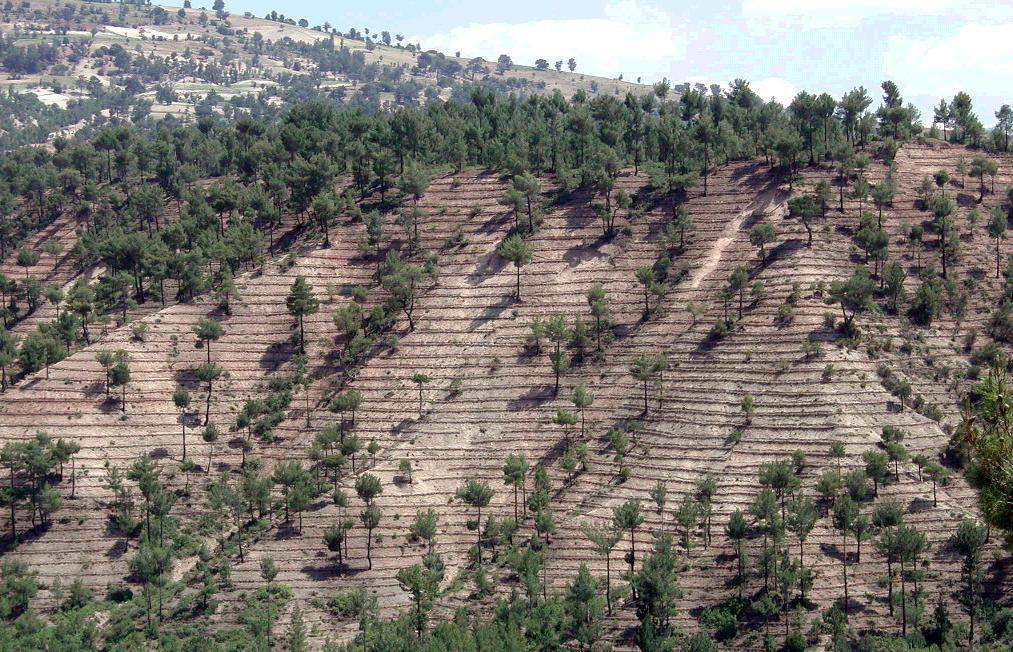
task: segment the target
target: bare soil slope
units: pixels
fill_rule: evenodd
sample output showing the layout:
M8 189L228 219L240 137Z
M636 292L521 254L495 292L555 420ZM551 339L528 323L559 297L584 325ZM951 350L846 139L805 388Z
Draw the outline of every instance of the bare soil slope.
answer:
M511 299L515 271L495 253L514 222L498 201L505 183L494 175L466 172L436 179L419 205L430 214L421 230L423 248L439 254L437 282L425 290L414 313L415 330L400 322L397 347L377 346L347 380L327 353L335 348L331 314L358 284L382 295L373 275L375 262L355 249L363 224L346 219L332 231L329 249L307 240L291 266L276 260L237 279L242 300L223 321L227 336L212 345L211 357L229 373L212 394L211 420L226 430L246 399L263 395L266 378L292 369L294 348L284 299L295 276L304 274L322 299L321 310L306 323L313 382L307 399L298 392L276 442L258 447L267 472L282 458L303 461L316 431L339 418L325 408L336 387L354 387L365 396L354 432L381 445L375 460L362 453L357 466L381 477L383 521L374 536L372 570L367 570L365 530L352 529L349 569L338 569L322 538L343 511L322 497L294 524L281 523L251 544L243 563L237 560L217 618L232 619L249 591L260 584L259 560L273 557L318 642L354 633L356 622L336 623L319 601L340 589L363 586L376 593L387 614L407 603L394 574L423 554L405 539L416 510L431 507L440 512L439 547L451 578L466 569L475 534L465 527L473 512L453 496L464 481L478 478L497 490L487 514L513 515L513 494L502 482L502 464L510 452L548 468L553 482L552 509L559 532L551 537L548 582L562 588L582 562L603 576L606 562L593 554L580 526L610 521L612 508L631 498L641 500L648 521L634 535L639 560L651 544L653 531L674 529L672 511L707 473L718 479L710 548L695 530L683 574L679 626L693 631L700 609L734 595L735 558L723 530L731 511L748 508L758 490L758 467L802 449L807 456L801 482L810 495L820 472L837 464L827 453L831 441L846 445L846 468L860 467L862 452L877 447L883 426L903 428L910 452L938 456L958 418L956 404L965 384L952 373L968 366L962 334L983 327L1000 286L991 273L995 245L981 232L966 235L959 270L979 282L961 319L947 314L917 333L902 316L862 315L866 340L856 346L824 323L828 307L815 284L846 278L861 261L852 248L858 205L848 200L843 213L833 208L807 248L805 229L785 209L790 190L764 164L730 163L711 174L707 196L695 188L685 203L697 228L672 265L687 271L646 320L636 268L654 262L671 205L648 205L626 232L606 240L585 196L549 209L532 239L535 260L522 269L522 301ZM214 307L200 303L167 307L143 317L149 329L141 342L125 326L7 392L3 400L0 438L19 438L39 430L80 441L76 493L48 531L36 533L11 554L31 564L46 581L79 576L97 591L124 580L135 543L110 526L104 464L124 466L149 451L180 490L181 422L170 397L178 382L201 394L191 370L207 357L189 329ZM945 544L963 514L974 514L974 494L960 477L937 489L908 461L877 499L899 501L933 544L925 562L924 595L953 602L960 564ZM557 396L546 352L532 353L525 343L533 318L554 315L591 320L585 296L598 283L606 290L616 334L600 362L586 361L565 374ZM903 260L912 293L917 286L916 260L904 241L905 225L929 219L915 204L913 190L925 172L954 167L959 148L909 145L897 155L900 194L886 213L892 259ZM848 563L853 626L897 629L878 583L886 564L869 543ZM841 536L823 516L802 550L817 572L811 607L824 609L842 596ZM571 409L570 392L581 383L596 397L587 414L588 468L571 476L561 468L562 431L551 422L558 409ZM726 309L718 294L738 264L765 287L728 336L716 342L708 333ZM124 415L116 399L105 400L96 350L127 349L134 371ZM242 454L230 433L210 450L189 427L188 450L200 464L221 471L238 468ZM635 356L664 352L670 360L661 391L652 387L645 415L641 385L628 372ZM625 483L604 434L610 425L639 419ZM881 364L910 381L929 409L902 409L880 382ZM779 236L760 260L747 232L763 220L775 226ZM202 511L206 475L190 476L191 491L175 508L180 514ZM1001 201L1013 173L1006 158L982 210ZM636 617L625 603L608 622L613 636L626 636ZM648 495L658 480L667 484L669 507L662 519ZM990 566L988 587L996 595L1011 589L1002 565ZM969 185L947 189L958 196L960 225L976 199ZM618 185L633 194L645 190L647 178L627 171ZM795 283L802 295L789 322L777 318ZM626 535L611 560L613 582L617 582L630 541ZM68 282L62 266L44 257L39 266L55 282ZM470 584L440 602L445 611L469 599ZM492 567L502 596L513 586L508 570ZM419 412L414 372L430 375ZM748 424L739 404L746 394L755 397L755 413ZM43 238L67 239L72 228L56 223ZM412 463L412 482L401 481L398 466L404 458ZM822 355L804 356L805 340L822 343ZM815 168L806 173L806 185L833 172ZM697 319L685 308L690 301L704 310ZM874 162L872 181L886 169ZM354 495L350 473L342 483ZM458 232L457 246L443 247Z

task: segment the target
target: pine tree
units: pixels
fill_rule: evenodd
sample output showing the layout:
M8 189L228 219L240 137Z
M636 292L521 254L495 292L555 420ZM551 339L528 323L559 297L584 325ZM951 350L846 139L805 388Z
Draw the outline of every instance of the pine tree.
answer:
M602 629L601 599L598 595L598 583L591 575L586 564L582 563L579 568L577 576L568 586L565 600L567 613L568 628L571 634L578 644L580 650L590 650L601 637Z
M630 537L630 551L628 555L630 577L633 578L635 574L635 531L644 521L639 502L635 500L630 500L612 509L613 511L613 526L618 531L629 531Z
M834 525L842 534L842 558L844 583L843 610L847 620L849 611L848 578L847 537L859 515L859 509L856 503L848 496L844 496L835 501L833 516Z
M545 334L550 343L554 344L554 349L549 356L555 379L553 394L558 396L560 375L566 372L570 366L570 360L562 346L569 338L570 333L564 317L556 315L548 318L545 322Z
M967 609L970 617L970 625L968 637L968 646L973 648L975 635L975 617L981 601L980 594L980 586L984 574L981 568L982 557L987 541L988 533L987 528L965 518L951 538L951 542L962 558L962 572L966 585L963 591L962 602Z
M419 393L419 416L421 417L423 413L423 391L424 385L428 384L432 380L429 376L420 372L414 372L410 380L417 385Z
M313 294L313 289L303 276L297 276L291 287L290 292L286 300L286 306L289 313L297 319L299 330L298 341L300 354L305 354L305 341L304 318L317 312L319 308L319 302Z
M518 301L521 299L521 284L520 279L521 267L531 262L533 255L533 247L528 243L518 234L511 234L500 245L497 250L500 256L515 266L516 272L516 283L515 296Z
M677 600L682 597L677 576L678 561L672 549L671 537L664 533L655 542L654 549L645 557L641 571L633 576L633 593L638 618L641 623L637 633L637 641L642 649L669 649L668 639L671 633L671 620L675 613Z
M207 357L207 364L211 365L211 342L219 340L224 334L224 330L219 321L209 318L199 319L197 324L193 327L193 331L199 340L203 342L206 349Z
M513 488L514 500L514 519L518 520L519 516L518 511L518 489L524 491L524 501L526 504L526 477L529 469L529 465L524 455L510 453L507 458L502 469L504 483Z
M108 374L110 387L122 387L121 404L121 411L125 413L126 409L126 387L130 380L131 375L127 360L120 360L110 368Z
M1001 207L994 207L990 213L991 217L987 225L987 229L989 236L995 240L996 278L1000 278L1000 244L1002 240L1006 238L1006 234L1008 229L1008 219L1006 210Z
M428 613L437 594L443 577L442 564L434 560L429 563L421 565L417 564L399 570L395 576L401 588L411 596L412 608L412 620L418 642L422 640L426 628Z
M203 363L197 369L195 374L199 382L207 384L206 410L205 413L204 426L209 423L213 384L216 381L222 376L223 372L222 368L217 365L209 363Z
M743 542L748 534L748 527L743 512L737 508L731 515L725 529L726 536L734 543L736 556L737 568L736 583L738 587L738 595L741 600L743 586L745 583L745 554L743 546Z
M606 562L606 602L609 616L612 616L611 584L610 579L610 561L611 555L623 532L611 525L597 526L592 526L585 524L582 528L586 537L591 541L596 554L605 558Z
M306 633L301 610L298 604L293 607L288 634L288 652L306 652L307 648Z
M581 438L583 438L585 433L585 409L593 404L594 396L586 388L583 384L578 384L574 389L571 398L574 405L580 412L581 418Z
M477 554L479 566L482 566L482 542L481 509L489 505L494 492L486 483L479 482L475 480L470 480L457 490L456 496L470 506L476 508L477 512L475 521L469 523L469 530L472 524L478 535L477 548Z
M368 569L372 568L371 548L372 549L373 530L378 527L383 515L381 510L375 505L369 504L360 514L360 518L364 526L367 530L367 553Z

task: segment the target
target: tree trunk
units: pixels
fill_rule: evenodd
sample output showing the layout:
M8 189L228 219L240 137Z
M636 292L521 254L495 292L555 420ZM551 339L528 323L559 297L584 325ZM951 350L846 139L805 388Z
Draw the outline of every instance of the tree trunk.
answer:
M611 616L612 614L612 609L610 587L610 555L606 553L606 599L607 603L608 615Z
M477 533L477 547L478 563L481 568L482 562L482 546L481 523L481 506L477 506L477 525L476 529Z
M519 523L518 518L518 486L516 482L513 485L514 510L514 514L515 522Z
M842 557L844 576L844 614L847 623L848 620L848 604L849 600L848 593L847 559L847 550L846 543L847 535L845 531L842 538L843 540L843 553Z
M635 570L635 543L634 530L635 529L631 528L631 543L630 562L631 580Z
M888 603L890 615L894 616L893 593L894 584L893 579L892 562L893 560L892 553L888 552L886 558L888 569Z
M16 540L17 535L16 524L16 502L13 497L16 495L15 474L13 462L10 471L10 488L11 492L10 511L10 518L11 538L12 542Z
M738 590L739 600L742 596L742 589L744 582L744 572L742 552L742 545L741 540L736 540L736 553L738 569Z
M208 391L206 403L206 409L205 420L204 425L206 426L209 421L210 408L212 392L212 384L210 381L208 384Z
M975 625L975 612L976 603L973 586L973 580L969 571L968 576L970 604L969 608L970 624L968 638L968 647L973 648Z
M900 573L902 588L902 635L906 637L907 624L906 609L906 581L903 556L899 558L900 564Z

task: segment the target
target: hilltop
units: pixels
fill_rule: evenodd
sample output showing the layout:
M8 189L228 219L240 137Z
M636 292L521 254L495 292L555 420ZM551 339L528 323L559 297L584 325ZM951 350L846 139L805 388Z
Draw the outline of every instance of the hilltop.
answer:
M573 72L561 62L543 69L506 62L491 62L422 48L386 33L369 35L352 28L343 33L329 25L310 28L306 21L278 16L262 18L219 11L150 5L32 1L0 12L0 33L5 35L4 59L0 77L0 88L39 99L42 116L34 103L15 107L9 128L38 127L38 131L8 135L18 144L48 140L100 125L110 116L136 121L171 117L185 121L213 112L232 116L232 111L260 113L274 111L319 94L371 112L462 96L464 86L476 84L501 92L534 93L562 92L566 98L579 91L590 95L650 92L650 87Z

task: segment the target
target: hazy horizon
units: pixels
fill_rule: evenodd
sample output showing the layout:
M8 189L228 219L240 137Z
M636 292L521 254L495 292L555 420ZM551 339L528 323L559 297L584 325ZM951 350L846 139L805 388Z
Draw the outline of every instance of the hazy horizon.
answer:
M924 125L931 125L933 105L961 90L971 93L978 116L985 125L994 124L994 113L1006 100L998 89L1013 71L1013 6L970 0L902 0L888 3L858 0L845 5L826 6L800 0L717 0L705 6L644 0L607 0L593 4L565 0L551 5L523 0L501 7L459 1L420 3L382 0L364 5L339 7L314 0L296 0L280 7L268 0L245 0L225 4L228 10L261 16L273 10L320 26L326 21L346 32L350 27L398 33L428 49L492 59L505 52L517 63L531 66L537 58L577 60L577 72L649 83L668 77L674 83L693 82L726 84L734 78L746 78L762 97L786 103L800 90L825 91L838 97L855 86L865 86L878 103L880 82L890 78L898 84L905 99L920 109Z

